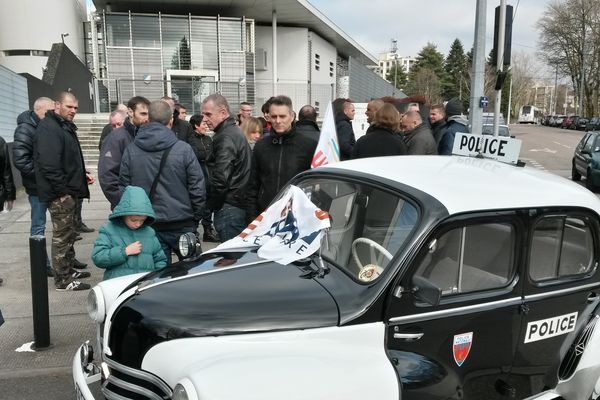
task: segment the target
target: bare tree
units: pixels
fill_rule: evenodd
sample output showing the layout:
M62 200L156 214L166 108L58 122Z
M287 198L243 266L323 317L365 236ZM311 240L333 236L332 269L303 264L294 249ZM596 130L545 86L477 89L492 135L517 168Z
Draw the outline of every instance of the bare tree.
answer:
M531 54L523 52L514 52L512 58L510 75L512 79L512 110L518 111L522 105L535 104L535 99L532 100L533 96L532 88L536 85L536 81L535 77L539 76L541 68L536 63ZM507 92L505 96L509 96Z
M596 0L555 0L550 3L537 23L540 34L540 56L552 69L556 68L560 73L569 77L577 94L581 93L582 73L585 78L583 82L583 93L585 110L580 110L580 114L589 116L597 114L598 108L598 91L600 87L600 2Z

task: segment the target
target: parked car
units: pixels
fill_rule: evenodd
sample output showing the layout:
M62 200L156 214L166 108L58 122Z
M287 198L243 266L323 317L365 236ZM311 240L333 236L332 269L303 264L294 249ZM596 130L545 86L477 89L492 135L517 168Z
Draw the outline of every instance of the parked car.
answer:
M490 112L484 112L482 115L484 125L488 124L492 124L493 126L494 120L494 113ZM505 125L506 123L503 115L501 113L499 116L499 124L501 125Z
M307 171L291 180L317 207L329 213L331 226L316 253L285 266L262 258L255 251L205 253L146 275L124 276L99 283L88 296L88 310L98 329L97 345L83 344L74 356L72 366L78 398L91 400L93 385L100 385L105 399L247 399L251 400L350 399L404 400L419 399L596 399L600 393L600 270L600 199L581 186L537 169L483 159L452 156L400 156L346 161Z
M494 133L494 128L493 124L484 124L482 127L482 134L485 135L493 135ZM511 137L510 136L510 131L508 126L506 125L499 125L499 136Z
M572 162L572 180L579 181L583 175L585 178L586 187L593 191L600 186L600 131L591 131L586 133L575 148L574 156Z
M575 119L569 128L569 129L586 131L585 130L588 122L588 119L583 117L576 117Z
M577 118L579 117L577 116L569 116L565 118L564 118L560 126L563 129L569 129L569 128L573 123L576 117Z
M551 125L550 124L550 122L553 117L552 115L546 115L542 120L542 125L547 126Z
M600 117L596 116L591 118L586 126L585 131L588 132L586 131L600 130Z
M562 124L566 117L565 115L558 115L554 120L553 127L561 127Z

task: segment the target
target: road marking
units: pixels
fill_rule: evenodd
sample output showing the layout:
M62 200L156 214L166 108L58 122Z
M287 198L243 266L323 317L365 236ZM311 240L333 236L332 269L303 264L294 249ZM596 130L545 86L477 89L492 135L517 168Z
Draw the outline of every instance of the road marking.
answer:
M542 170L546 171L547 169L541 164L535 160L523 158L520 160L524 161L531 166L540 170Z
M555 141L552 142L558 145L562 146L568 149L572 149L573 147L566 145L563 144Z
M533 152L542 152L554 154L558 152L555 150L553 150L546 148L543 149L531 149L528 151Z

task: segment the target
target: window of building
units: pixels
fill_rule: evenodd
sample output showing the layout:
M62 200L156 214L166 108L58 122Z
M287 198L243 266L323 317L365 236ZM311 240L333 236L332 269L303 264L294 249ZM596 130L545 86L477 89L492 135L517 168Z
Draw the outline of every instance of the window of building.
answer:
M443 295L452 295L503 287L509 282L513 268L515 250L515 230L512 224L506 223L483 223L463 226L449 230L431 241L428 248L428 254L424 256L416 274L428 279L441 289Z
M31 54L31 50L5 50L4 52L4 56L8 57L11 56L30 56Z
M594 265L594 242L589 223L586 218L561 216L543 218L537 224L534 231L532 240L529 267L529 273L532 280L537 281L544 281L569 276L584 275L590 272Z
M334 64L335 63L331 62L329 64L329 73L330 77L333 77L334 75Z

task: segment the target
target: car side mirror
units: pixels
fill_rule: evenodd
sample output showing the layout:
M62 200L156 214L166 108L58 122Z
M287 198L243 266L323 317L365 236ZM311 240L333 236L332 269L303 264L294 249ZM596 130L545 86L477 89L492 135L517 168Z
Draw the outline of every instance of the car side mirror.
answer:
M414 275L412 279L412 283L413 287L411 291L417 300L424 302L430 305L435 306L439 304L441 298L442 290L438 287L431 281L428 279L418 275Z

